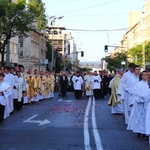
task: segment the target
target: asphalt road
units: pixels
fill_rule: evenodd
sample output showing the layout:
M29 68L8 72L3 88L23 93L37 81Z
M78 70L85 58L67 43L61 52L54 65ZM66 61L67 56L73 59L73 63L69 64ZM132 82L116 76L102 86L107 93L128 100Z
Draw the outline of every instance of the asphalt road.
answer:
M84 95L81 100L75 100L73 93L68 93L67 97L62 99L56 92L54 99L48 99L34 104L26 105L21 111L17 111L13 113L10 117L8 117L0 127L0 150L149 150L148 141L141 138L138 138L136 134L126 130L126 126L124 123L124 115L112 115L110 112L110 107L107 106L108 97L99 100L95 100L92 98L88 98Z

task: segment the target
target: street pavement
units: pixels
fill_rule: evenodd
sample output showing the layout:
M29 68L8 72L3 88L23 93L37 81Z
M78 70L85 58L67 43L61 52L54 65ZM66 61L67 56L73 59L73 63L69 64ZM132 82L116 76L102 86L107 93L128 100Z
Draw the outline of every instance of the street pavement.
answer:
M112 115L110 112L110 107L107 105L108 97L107 95L104 99L96 100L92 97L88 98L89 97L83 96L81 100L76 100L73 93L68 93L66 98L60 98L56 92L54 99L47 99L43 101L35 103L36 104L25 105L21 111L15 111L12 115L8 117L0 127L0 150L148 150L149 148L148 141L137 137L137 134L132 133L131 131L127 131L124 122L124 115Z

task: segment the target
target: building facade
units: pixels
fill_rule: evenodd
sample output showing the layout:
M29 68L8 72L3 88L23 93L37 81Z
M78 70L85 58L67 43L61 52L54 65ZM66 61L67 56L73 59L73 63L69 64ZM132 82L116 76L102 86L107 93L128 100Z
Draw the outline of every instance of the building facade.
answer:
M52 45L52 62L50 66L51 70L50 68L51 71L54 65L54 69L55 67L55 60L53 60L54 57L55 59L55 52L57 49L57 52L62 60L63 64L63 69L64 71L68 70L68 65L71 64L72 64L73 67L74 65L75 64L77 60L77 56L76 45L74 41L74 39L71 34L72 33L66 33L68 34L61 32L66 29L64 28L66 27L58 26L53 26L49 27L49 32L48 30L49 35L48 37L51 44Z
M47 51L46 42L47 38L45 34L40 31L34 31L30 32L28 37L27 38L21 37L19 37L19 42L18 53L19 55L18 60L18 64L22 64L25 68L25 70L32 69L45 70L46 68L47 63L48 63L46 59L46 49Z

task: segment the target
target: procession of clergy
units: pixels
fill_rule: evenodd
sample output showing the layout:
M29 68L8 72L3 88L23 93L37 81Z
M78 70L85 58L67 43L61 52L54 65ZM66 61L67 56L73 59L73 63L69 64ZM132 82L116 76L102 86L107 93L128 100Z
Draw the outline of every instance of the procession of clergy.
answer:
M132 131L136 133L141 137L148 138L150 134L150 116L149 118L150 110L150 82L148 72L144 71L140 72L140 66L130 63L128 70L118 69L115 76L106 75L104 71L96 71L92 72L88 71L81 74L78 70L75 74L61 72L55 76L52 72L46 71L40 71L34 70L33 72L30 68L26 73L23 66L16 66L13 68L8 67L8 66L0 68L0 124L5 119L15 110L20 110L26 104L35 103L42 100L54 97L54 91L58 92L60 96L64 97L67 96L67 91L74 92L76 99L81 99L84 92L86 96L94 96L95 100L102 98L110 92L110 97L108 103L109 106L111 106L111 114L124 114L125 118L125 122L127 125L127 129ZM111 91L108 91L110 87Z
M15 66L13 69L8 66L5 67L1 67L0 70L0 123L2 123L4 119L5 119L15 111L13 110L21 110L22 106L26 104L35 103L41 100L49 98L54 97L55 78L53 74L47 71L45 72L42 71L38 72L35 68L34 72L34 74L30 68L27 72L24 71L24 67L22 66Z
M138 137L143 138L147 140L149 139L149 145L150 143L150 82L149 75L147 71L144 71L140 72L140 68L139 66L132 63L129 66L128 70L124 72L124 70L120 69L118 69L117 73L114 78L110 81L109 86L111 89L111 94L108 103L109 106L111 106L111 113L114 114L124 114L125 118L125 124L127 124L127 130L132 130L135 134L136 132Z
M30 68L28 71L24 71L24 66L20 65L13 67L6 66L0 68L0 123L9 116L15 111L17 110L17 111L21 110L24 105L28 104L32 104L45 99L53 98L54 96L54 92L58 92L59 96L65 97L67 94L67 92L74 92L75 94L75 98L77 99L81 99L83 91L86 92L86 96L90 96L94 94L95 98L96 99L100 98L100 94L102 98L103 98L106 93L105 92L105 84L104 82L101 89L101 85L103 77L102 78L98 75L96 70L93 74L89 71L81 74L79 71L71 73L67 72L68 73L61 71L60 73L56 73L55 76L52 72L46 71L39 71L39 73L36 69L32 71ZM102 91L99 90L102 89Z

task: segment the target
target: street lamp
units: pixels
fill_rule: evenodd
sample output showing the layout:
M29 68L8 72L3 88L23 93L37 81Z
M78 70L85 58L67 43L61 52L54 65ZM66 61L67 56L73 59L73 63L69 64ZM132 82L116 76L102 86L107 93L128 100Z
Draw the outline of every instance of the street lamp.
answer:
M145 58L145 15L143 11L142 14L142 29L143 27L142 31L143 29L142 36L142 67L144 71L146 67Z
M54 34L55 32L54 27L56 19L60 20L61 19L65 16L58 16L60 17L52 16L50 17L49 18L50 22L50 26L51 28L48 27L49 32L48 30L49 34L51 33L52 35L52 44L51 42L52 49L52 53L51 62L52 60L51 65L51 70L54 71L54 65L55 67L54 63L57 61L53 59L57 59L55 58L54 57L54 43L53 45L54 40L53 37L54 39ZM53 31L50 32L51 29ZM59 27L58 28L59 30Z

